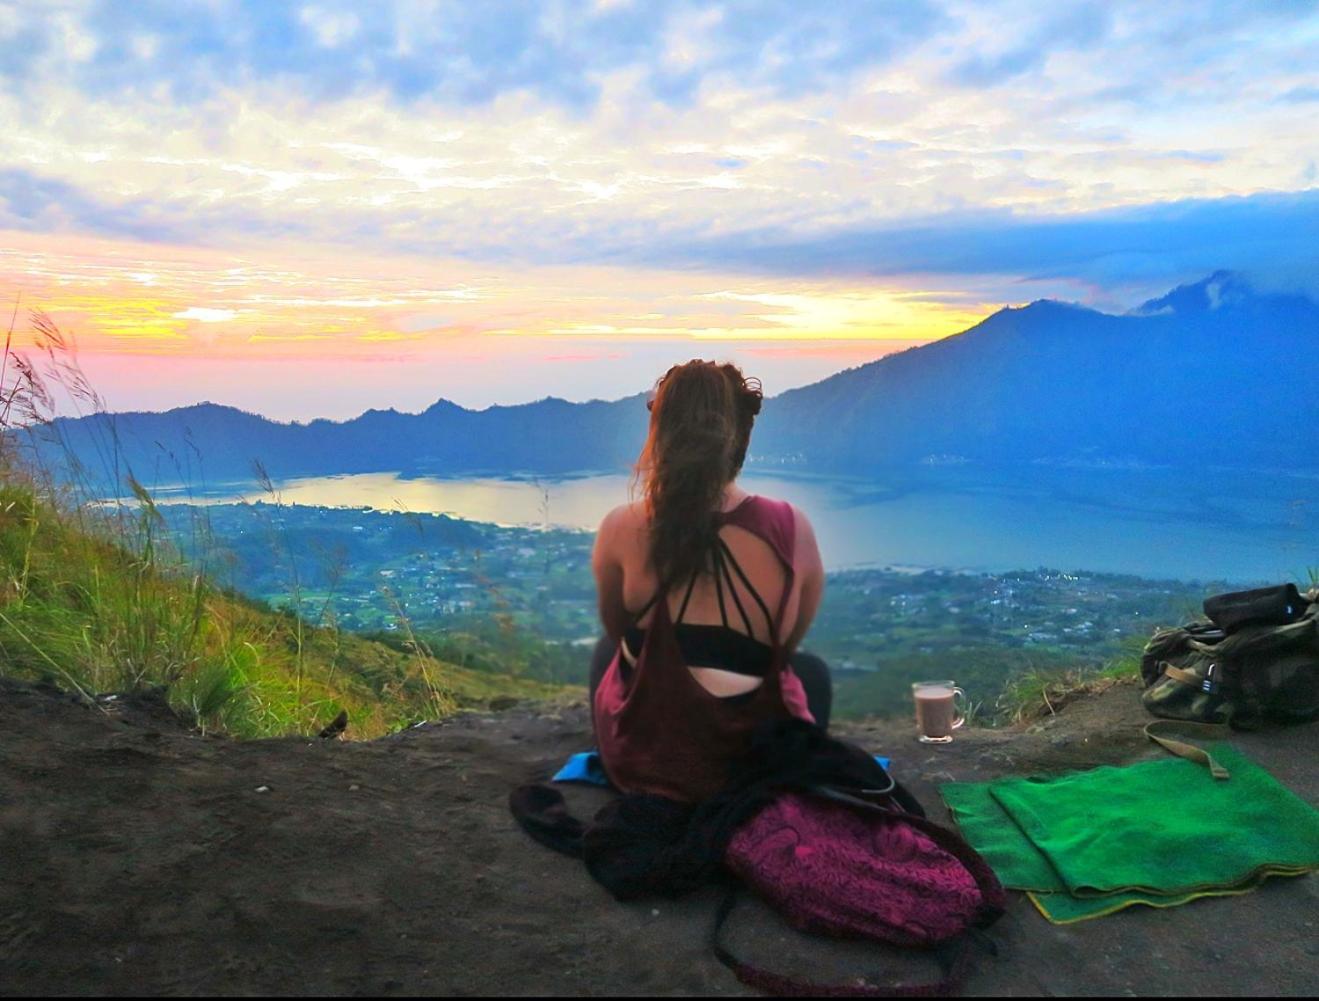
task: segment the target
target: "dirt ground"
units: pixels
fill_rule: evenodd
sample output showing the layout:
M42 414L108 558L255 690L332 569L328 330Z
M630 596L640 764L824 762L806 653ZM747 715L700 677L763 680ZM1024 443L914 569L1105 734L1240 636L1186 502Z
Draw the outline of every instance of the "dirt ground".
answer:
M619 904L591 880L580 863L537 846L515 826L505 803L511 787L547 773L590 741L585 706L516 706L499 713L469 714L372 742L286 739L244 742L195 735L152 700L114 700L105 713L48 689L0 680L0 994L750 994L710 955L707 938L718 891L656 903ZM1051 926L1018 894L991 933L999 955L979 957L965 993L981 995L1301 995L1319 992L1319 879L1276 879L1245 896L1204 900L1169 910L1141 908L1069 927ZM940 820L948 818L934 790L938 783L1115 763L1161 754L1139 734L1146 718L1133 687L1120 686L1068 706L1058 716L1020 732L964 729L948 747L920 746L906 721L841 726L840 733L893 758L895 772ZM924 977L934 972L930 960L883 948L800 936L755 902L746 902L730 922L730 941L749 959L809 979ZM1309 802L1319 804L1319 724L1239 736L1238 745ZM569 803L585 818L605 799L603 791L569 786Z

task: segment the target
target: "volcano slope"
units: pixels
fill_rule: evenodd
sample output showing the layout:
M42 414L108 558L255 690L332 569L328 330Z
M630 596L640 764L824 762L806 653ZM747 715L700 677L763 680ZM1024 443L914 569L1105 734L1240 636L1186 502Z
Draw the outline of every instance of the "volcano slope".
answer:
M505 804L511 787L547 773L589 742L589 719L583 704L524 704L498 713L466 714L369 742L292 738L241 742L197 734L150 697L121 697L90 706L54 689L0 680L0 994L748 994L711 955L707 940L719 890L673 900L618 904L574 861L535 845L514 823ZM1312 994L1319 990L1319 879L1274 879L1255 892L1164 910L1139 908L1075 926L1050 926L1019 893L991 933L999 955L979 955L965 992L996 995L1109 994ZM935 791L938 783L1079 768L1160 754L1139 734L1145 718L1134 687L1122 685L1083 699L1024 731L965 728L951 746L922 747L905 720L845 724L840 733L894 759L894 769L938 819L948 819ZM874 946L801 936L755 901L741 903L727 932L733 950L752 962L815 981L914 980L937 972L930 959ZM1236 737L1238 745L1308 802L1319 803L1319 725ZM609 794L571 786L568 803L587 818Z

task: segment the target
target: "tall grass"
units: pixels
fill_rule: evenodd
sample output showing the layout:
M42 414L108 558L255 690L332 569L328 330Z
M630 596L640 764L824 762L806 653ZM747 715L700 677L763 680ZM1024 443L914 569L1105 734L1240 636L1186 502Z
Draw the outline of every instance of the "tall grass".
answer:
M200 567L185 564L171 545L164 522L150 494L123 465L114 422L107 414L99 423L92 445L102 469L89 472L76 458L55 418L56 396L78 416L105 414L105 405L78 367L75 344L41 313L31 314L32 358L14 350L15 312L8 327L0 367L0 628L0 652L4 673L52 680L90 700L92 693L166 687L174 704L192 715L203 729L217 728L247 734L283 729L291 721L279 718L272 727L253 725L262 708L251 680L261 660L250 640L225 629L211 583ZM126 485L132 502L97 503L94 476L99 481ZM62 468L52 471L37 458L42 440L62 446Z
M330 595L310 622L304 610L295 554L286 534L280 537L291 569L292 608L276 612L216 588L208 572L216 556L205 538L194 537L193 560L182 558L150 493L124 465L115 422L77 364L76 347L43 313L31 313L31 355L14 350L17 307L10 318L0 361L0 673L55 682L94 704L94 693L164 687L172 704L203 728L245 737L314 732L342 709L349 709L353 735L370 737L407 723L452 712L460 699L445 677L454 670L435 659L413 635L410 655L340 633L333 625ZM57 398L77 416L98 415L92 452L101 468L89 471L78 461L55 414ZM55 445L61 468L54 471L37 459L39 439ZM125 498L107 502L99 499L105 483L115 483ZM278 495L263 468L258 474L269 491ZM194 536L204 536L208 527L194 520Z
M1120 651L1101 666L1092 668L1032 669L1015 676L1005 683L996 700L990 721L997 724L1010 725L1022 724L1057 714L1064 706L1078 698L1103 691L1117 684L1134 683L1140 678L1140 660L1146 637L1133 635L1123 639Z
M396 594L387 587L382 590L394 609L396 621L401 625L406 638L405 649L412 657L429 695L429 706L435 717L448 715L457 709L457 700L451 689L442 683L443 669L429 645L418 637L411 622Z

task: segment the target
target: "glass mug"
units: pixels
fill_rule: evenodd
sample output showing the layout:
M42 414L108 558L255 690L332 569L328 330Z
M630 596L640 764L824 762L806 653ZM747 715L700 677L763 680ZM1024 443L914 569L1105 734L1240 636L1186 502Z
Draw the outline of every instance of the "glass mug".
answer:
M966 694L951 681L925 681L914 683L912 687L917 726L920 742L944 744L952 741L952 731L964 725L966 713ZM960 710L956 701L960 697Z

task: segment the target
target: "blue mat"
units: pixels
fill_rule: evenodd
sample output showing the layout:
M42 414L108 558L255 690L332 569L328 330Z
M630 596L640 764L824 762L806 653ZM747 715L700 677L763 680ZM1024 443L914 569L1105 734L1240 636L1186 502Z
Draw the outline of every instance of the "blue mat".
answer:
M576 782L605 787L610 786L597 751L591 750L573 754L550 781L557 782ZM876 755L875 760L887 770L890 763L889 758Z

